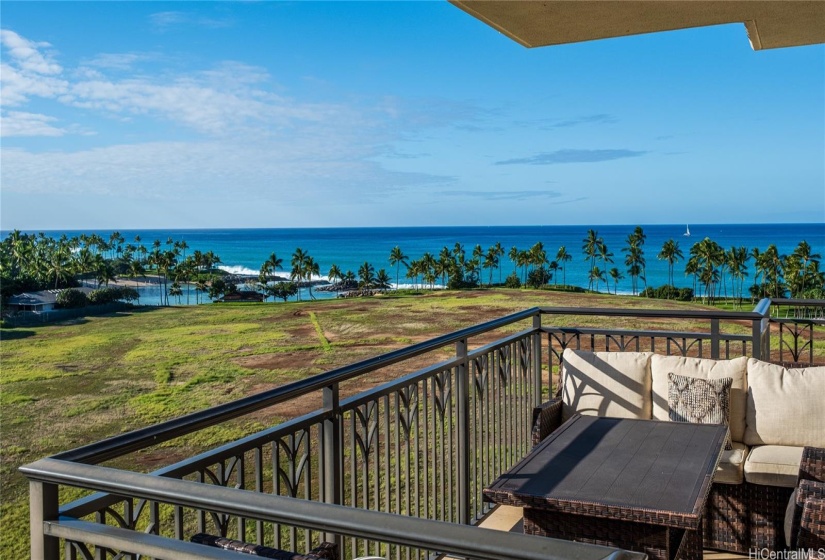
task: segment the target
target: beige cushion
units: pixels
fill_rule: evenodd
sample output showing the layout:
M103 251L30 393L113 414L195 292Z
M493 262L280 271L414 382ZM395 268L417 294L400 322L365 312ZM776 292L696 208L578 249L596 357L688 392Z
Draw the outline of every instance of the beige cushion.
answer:
M678 375L714 380L730 377L732 381L730 396L730 410L729 423L732 440L742 442L745 430L745 423L748 383L746 376L748 357L742 357L730 360L715 360L699 358L655 355L651 356L652 394L652 418L667 421L669 417L668 396L668 374L672 372Z
M825 367L814 367L790 369L751 358L748 362L748 384L747 423L743 441L750 445L780 445L825 447L825 371Z
M744 466L745 460L748 454L748 447L741 443L733 442L730 450L723 451L715 474L713 480L714 483L730 484L740 484L744 482Z
M563 356L562 405L562 417L564 421L574 413L589 415L622 418L651 419L651 387L649 363L651 353L627 352L593 352L565 349Z
M785 487L796 487L802 455L803 447L793 446L763 445L752 448L745 463L744 469L746 482L755 484Z

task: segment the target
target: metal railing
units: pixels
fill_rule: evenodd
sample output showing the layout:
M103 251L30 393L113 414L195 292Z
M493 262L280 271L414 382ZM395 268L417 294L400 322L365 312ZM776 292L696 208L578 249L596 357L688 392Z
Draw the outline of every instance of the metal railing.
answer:
M770 317L771 300L763 300L752 312L566 308L533 308L206 410L66 452L22 468L32 481L32 557L59 558L58 539L64 539L67 559L94 553L95 559L113 557L127 549L109 540L92 540L90 525L115 525L122 531L154 536L165 541L184 541L194 532L209 532L292 550L307 550L324 535L336 538L348 558L370 553L390 558L425 558L437 551L482 558L461 539L431 543L414 523L401 535L339 527L329 519L373 509L371 514L432 523L471 524L488 512L481 490L529 451L531 411L544 397L546 384L566 347L596 350L638 350L716 358L748 355L768 360L771 356L771 325L786 324ZM318 410L145 475L92 466L284 402L320 391ZM341 398L343 383L428 353L443 353L444 348L453 348L453 356L364 392ZM153 497L153 485L195 484L213 502L191 503L181 494ZM646 329L565 326L567 322L592 322L601 317L622 317L645 322ZM320 526L289 513L297 502L311 507L329 504L348 509L317 510L327 524ZM99 492L62 506L58 505L57 486L83 488ZM116 491L106 486L113 472L138 476L139 489ZM247 508L246 495L265 496L273 509L267 517ZM473 340L501 329L517 331L473 349ZM225 489L234 489L231 508L220 496ZM64 519L74 519L85 525L65 525ZM679 331L671 327L678 321L685 323ZM810 329L811 362L814 331ZM127 551L148 555L147 549Z

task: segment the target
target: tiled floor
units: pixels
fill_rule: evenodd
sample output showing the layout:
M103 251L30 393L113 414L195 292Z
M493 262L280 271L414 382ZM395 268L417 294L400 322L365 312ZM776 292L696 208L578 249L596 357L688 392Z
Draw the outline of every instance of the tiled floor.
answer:
M522 509L517 507L503 506L499 506L478 524L481 527L503 531L516 532L522 532ZM709 550L704 550L704 560L741 560L748 557L732 553Z

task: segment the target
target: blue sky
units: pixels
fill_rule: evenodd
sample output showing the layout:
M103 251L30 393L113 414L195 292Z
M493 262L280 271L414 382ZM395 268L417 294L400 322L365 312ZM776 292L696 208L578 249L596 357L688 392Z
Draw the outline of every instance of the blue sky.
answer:
M446 2L182 2L2 2L2 147L0 228L41 229L447 225L825 222L825 46L752 51L743 25L737 24L534 49L524 48Z

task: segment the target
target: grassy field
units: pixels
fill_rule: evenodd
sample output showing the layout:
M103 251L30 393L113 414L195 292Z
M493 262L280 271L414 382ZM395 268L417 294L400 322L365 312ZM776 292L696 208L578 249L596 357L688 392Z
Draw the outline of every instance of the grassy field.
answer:
M0 475L2 482L0 530L0 554L4 558L22 558L28 555L28 485L17 472L18 466L67 449L251 394L532 306L646 307L651 308L702 308L698 305L635 298L501 289L496 291L446 292L414 297L385 297L278 304L206 305L194 307L146 309L40 327L2 330L2 376L0 380ZM204 431L162 451L132 454L127 464L146 471L318 407L320 400L300 399L216 428ZM436 356L430 355L383 370L379 375L349 383L344 392L353 392L450 355L447 348ZM578 326L606 324L602 318L575 318ZM642 325L624 318L615 323L626 329Z

